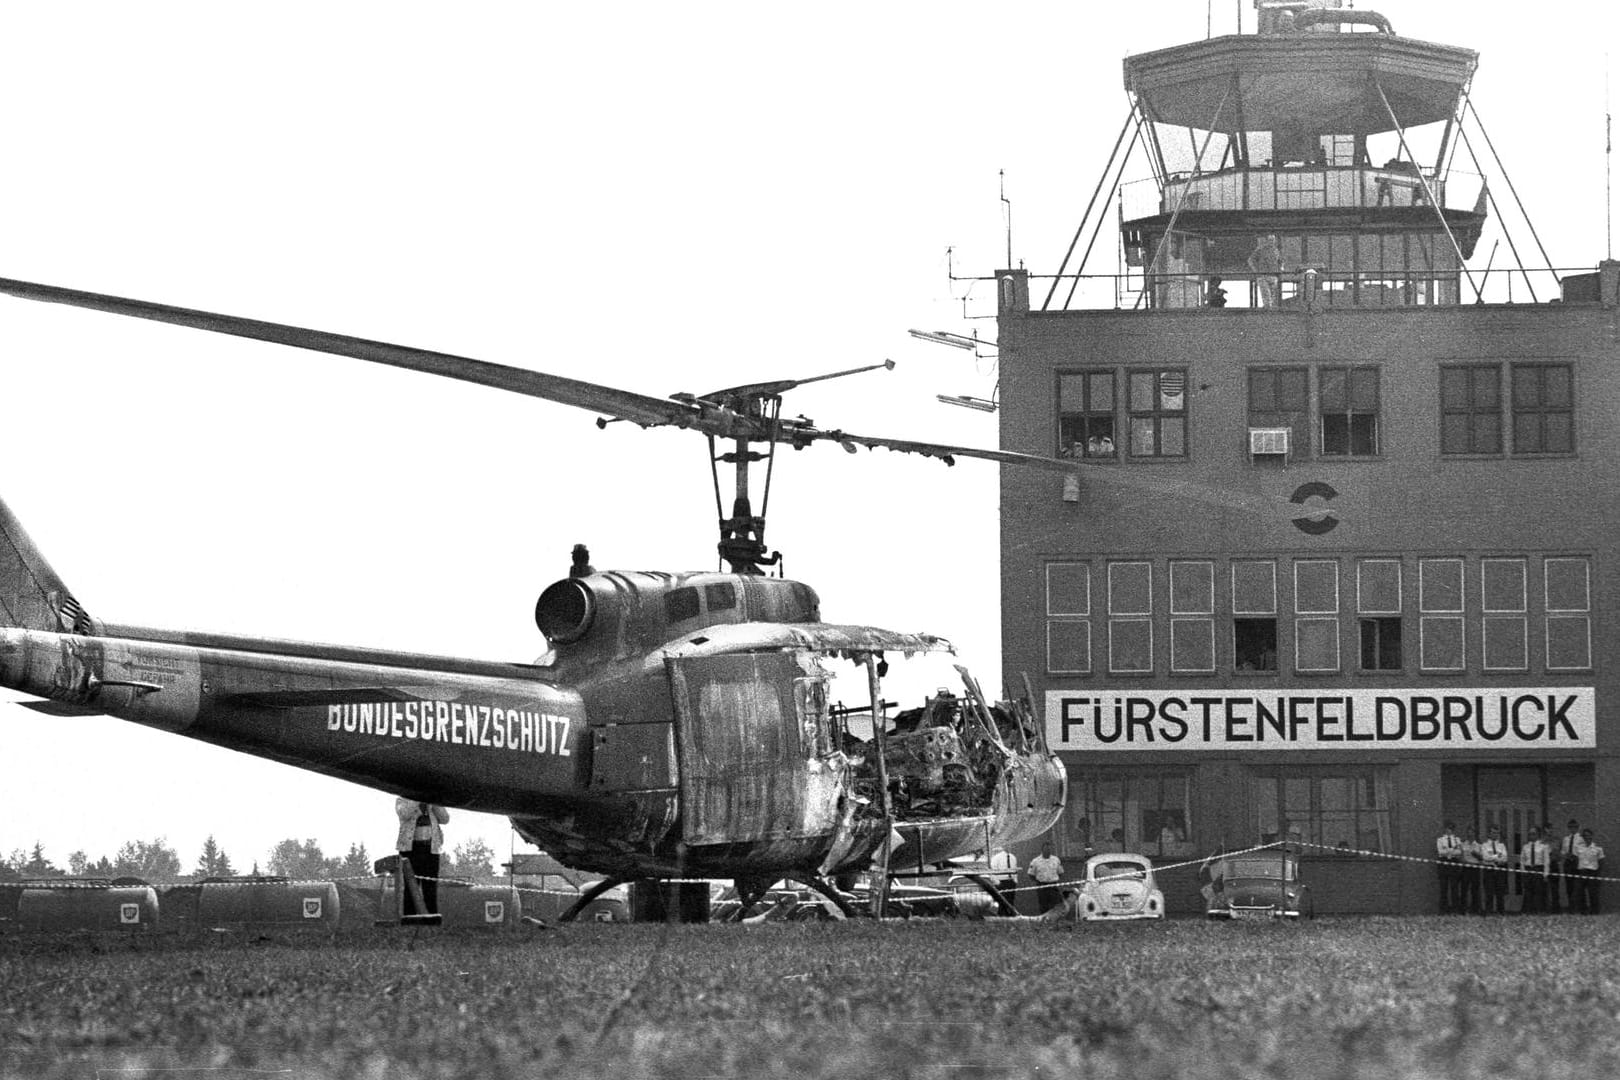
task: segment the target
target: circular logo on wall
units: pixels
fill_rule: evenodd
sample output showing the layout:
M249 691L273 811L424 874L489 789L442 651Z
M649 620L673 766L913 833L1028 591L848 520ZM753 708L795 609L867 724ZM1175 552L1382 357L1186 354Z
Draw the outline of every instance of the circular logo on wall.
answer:
M1309 481L1296 488L1290 497L1291 502L1307 508L1306 512L1292 517L1293 524L1303 532L1312 535L1320 535L1328 533L1338 525L1339 520L1326 504L1339 495L1338 491L1330 484L1320 481Z

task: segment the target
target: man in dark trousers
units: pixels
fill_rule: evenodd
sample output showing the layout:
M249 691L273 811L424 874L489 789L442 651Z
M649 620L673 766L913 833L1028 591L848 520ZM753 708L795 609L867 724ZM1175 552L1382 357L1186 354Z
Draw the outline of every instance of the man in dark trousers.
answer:
M396 801L396 812L399 824L396 846L401 862L408 865L420 889L422 904L419 909L410 888L401 880L405 889L402 910L405 919L412 921L438 922L437 883L439 878L443 837L442 825L448 821L448 812L444 807L400 797Z

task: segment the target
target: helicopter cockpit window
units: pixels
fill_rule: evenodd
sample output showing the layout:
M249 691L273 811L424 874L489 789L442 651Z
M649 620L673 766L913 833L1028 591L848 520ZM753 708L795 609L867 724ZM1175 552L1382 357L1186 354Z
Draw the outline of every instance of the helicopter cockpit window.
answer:
M699 593L696 587L685 587L671 591L666 597L666 617L672 623L696 617L700 614Z
M736 590L734 585L728 582L717 583L704 586L704 599L706 608L710 613L729 610L736 606Z

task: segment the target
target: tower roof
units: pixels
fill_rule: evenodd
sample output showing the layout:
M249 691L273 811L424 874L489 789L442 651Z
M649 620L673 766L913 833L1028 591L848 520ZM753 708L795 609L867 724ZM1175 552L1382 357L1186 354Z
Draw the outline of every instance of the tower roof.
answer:
M1377 88L1381 86L1403 128L1449 119L1478 62L1475 50L1376 33L1302 33L1285 35L1231 35L1131 56L1124 61L1124 86L1144 103L1149 117L1161 123L1207 130L1223 97L1233 90L1216 126L1223 131L1296 130L1368 135L1394 129Z

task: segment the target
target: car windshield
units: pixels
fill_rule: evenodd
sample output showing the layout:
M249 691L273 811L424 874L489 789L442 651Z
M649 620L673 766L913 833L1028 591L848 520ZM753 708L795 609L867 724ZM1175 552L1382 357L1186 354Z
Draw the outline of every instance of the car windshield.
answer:
M1227 873L1228 877L1287 879L1292 879L1291 865L1283 860L1273 859L1251 859L1229 859Z
M1144 869L1139 863L1125 861L1111 862L1097 863L1094 868L1094 877L1099 880L1125 877L1142 878Z

